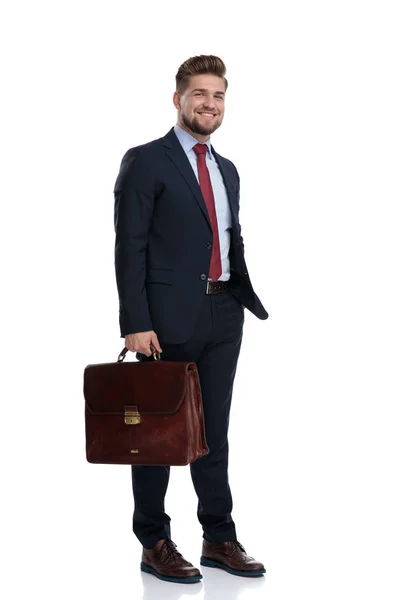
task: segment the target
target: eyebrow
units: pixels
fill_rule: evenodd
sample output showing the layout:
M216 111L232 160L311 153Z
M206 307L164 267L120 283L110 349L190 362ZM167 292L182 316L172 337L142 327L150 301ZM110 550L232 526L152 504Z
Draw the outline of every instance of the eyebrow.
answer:
M192 89L192 93L200 91L201 92L205 92L209 91L203 88L197 88L193 90ZM216 91L215 94L225 95L225 92L221 91Z

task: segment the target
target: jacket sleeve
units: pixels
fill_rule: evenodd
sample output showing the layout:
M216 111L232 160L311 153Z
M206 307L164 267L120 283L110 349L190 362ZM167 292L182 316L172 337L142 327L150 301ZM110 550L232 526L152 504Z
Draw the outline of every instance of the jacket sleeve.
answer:
M153 326L148 306L145 281L146 277L146 254L149 230L154 206L154 178L148 164L135 148L130 150L124 155L114 190L114 197L115 259L115 269L119 300L119 322L122 338L131 333L153 330Z

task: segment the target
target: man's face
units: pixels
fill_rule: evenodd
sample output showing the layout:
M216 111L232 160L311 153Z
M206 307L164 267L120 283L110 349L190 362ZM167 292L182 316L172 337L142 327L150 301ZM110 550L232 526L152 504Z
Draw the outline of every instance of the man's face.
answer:
M174 104L178 111L178 124L190 133L202 141L206 141L213 132L221 125L224 115L225 93L225 84L223 79L214 75L208 74L192 76L186 91L182 94L174 93Z

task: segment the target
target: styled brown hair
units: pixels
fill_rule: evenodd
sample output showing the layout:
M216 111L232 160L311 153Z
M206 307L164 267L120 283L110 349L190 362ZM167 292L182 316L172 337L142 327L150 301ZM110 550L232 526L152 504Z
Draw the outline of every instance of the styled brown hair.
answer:
M186 90L189 84L191 77L200 74L212 74L224 79L225 87L225 92L228 86L228 82L225 77L226 69L224 62L219 57L212 55L199 55L188 59L180 66L176 75L176 90L179 94L183 94Z

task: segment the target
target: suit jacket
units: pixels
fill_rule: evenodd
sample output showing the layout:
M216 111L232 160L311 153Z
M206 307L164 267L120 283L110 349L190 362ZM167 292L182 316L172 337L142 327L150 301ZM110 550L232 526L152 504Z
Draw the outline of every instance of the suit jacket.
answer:
M196 323L205 293L211 257L212 229L200 187L186 154L172 128L166 136L127 151L123 158L114 190L115 262L116 276L120 306L119 313L121 337L136 332L154 330L162 343L184 343L189 339ZM212 151L220 169L227 192L232 218L230 253L231 289L239 301L260 319L266 319L268 314L253 289L244 256L244 245L239 222L239 176L232 162L216 153L212 146Z

